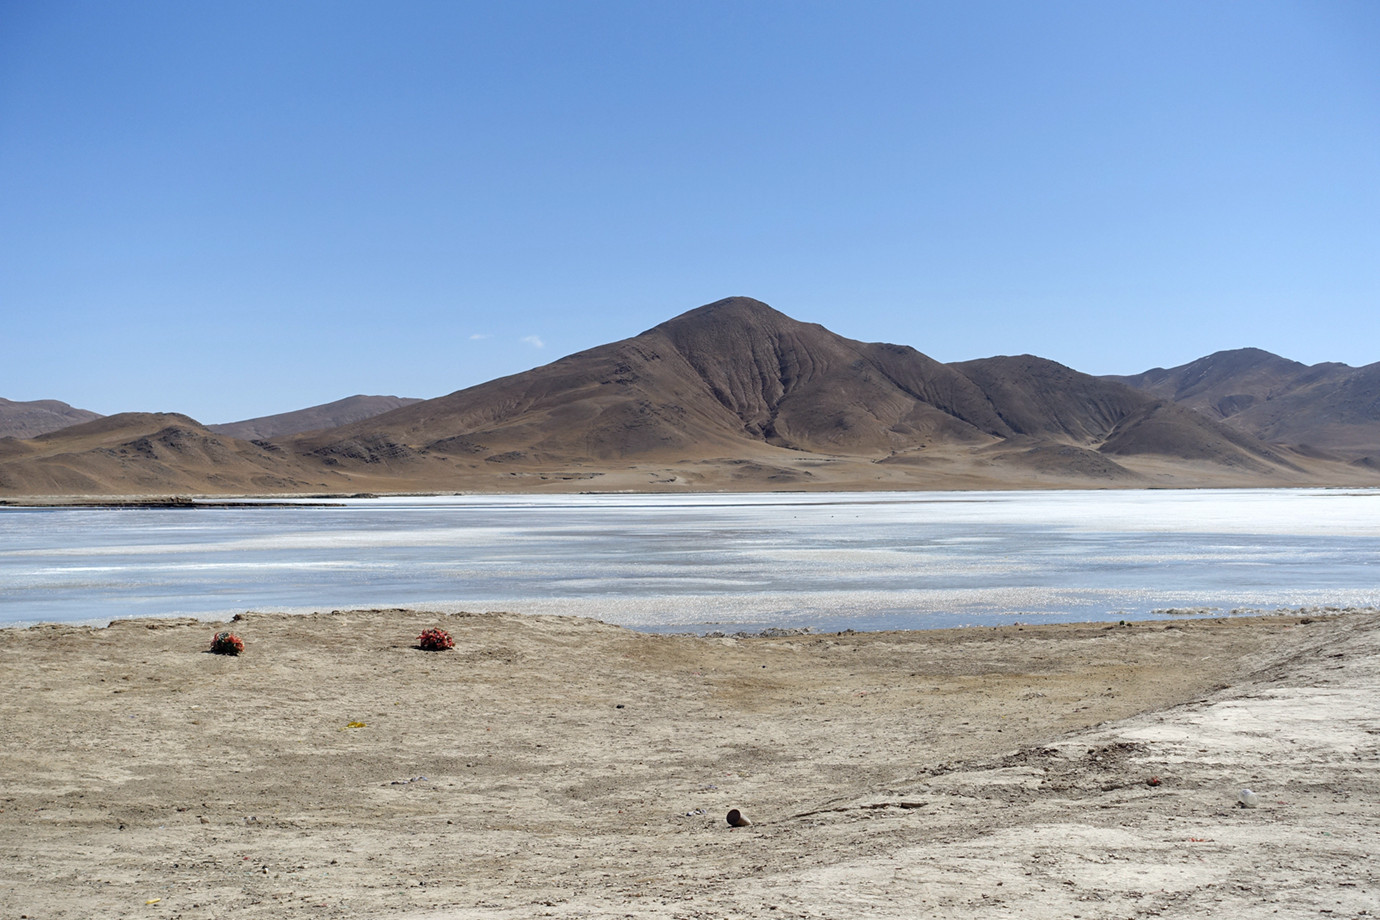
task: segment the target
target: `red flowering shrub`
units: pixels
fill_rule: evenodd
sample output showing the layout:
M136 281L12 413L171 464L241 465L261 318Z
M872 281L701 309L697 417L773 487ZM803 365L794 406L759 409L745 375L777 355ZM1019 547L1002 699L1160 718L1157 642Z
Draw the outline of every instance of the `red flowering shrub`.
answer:
M440 651L453 648L454 642L448 632L439 628L432 628L424 631L418 636L419 648L428 651Z
M244 643L239 637L230 632L219 632L214 635L210 649L211 653L226 655L239 655L244 649Z

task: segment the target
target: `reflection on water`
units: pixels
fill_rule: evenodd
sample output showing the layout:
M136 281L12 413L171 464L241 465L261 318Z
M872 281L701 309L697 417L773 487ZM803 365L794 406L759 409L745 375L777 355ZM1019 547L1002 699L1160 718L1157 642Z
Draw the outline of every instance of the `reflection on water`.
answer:
M1142 618L1160 609L1380 604L1380 493L1368 491L1254 490L1214 491L548 496L494 496L353 500L340 507L265 507L147 510L0 508L0 625L53 621L105 622L115 617L170 614L223 615L244 610L306 610L387 606L577 614L650 629L756 629L766 625L869 629L1026 621Z

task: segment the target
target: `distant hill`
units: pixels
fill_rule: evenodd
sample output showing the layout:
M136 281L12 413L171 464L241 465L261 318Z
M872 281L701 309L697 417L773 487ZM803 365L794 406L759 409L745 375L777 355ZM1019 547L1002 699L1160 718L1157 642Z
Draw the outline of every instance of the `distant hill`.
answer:
M54 431L29 440L0 439L0 491L30 495L78 495L204 493L282 493L319 488L327 483L306 479L304 467L282 450L216 435L186 416L170 413L122 413Z
M75 408L64 402L53 400L16 401L0 398L0 437L30 438L69 426L102 417L97 413Z
M1263 441L1354 459L1370 457L1380 461L1380 363L1357 368L1335 362L1308 366L1259 349L1246 348L1216 353L1172 369L1156 368L1134 376L1107 378L1177 402Z
M1189 403L1190 391L1213 404L1248 395L1238 378L1268 390L1274 363L1246 356L1258 379L1221 369L1174 381L1166 371L1131 386L1025 354L943 364L908 346L855 341L787 316L758 301L735 296L685 313L630 338L573 354L544 366L328 428L319 427L326 414L300 416L293 424L318 426L296 435L243 422L250 441L204 427L184 416L131 414L102 419L27 440L0 439L0 492L11 494L95 494L593 490L955 489L1192 486L1380 485L1380 465L1264 441ZM1360 406L1361 376L1337 375L1335 393Z
M247 440L266 439L337 427L376 416L385 412L422 401L416 398L403 398L392 396L355 395L329 403L289 412L234 422L208 425L208 429L216 433Z

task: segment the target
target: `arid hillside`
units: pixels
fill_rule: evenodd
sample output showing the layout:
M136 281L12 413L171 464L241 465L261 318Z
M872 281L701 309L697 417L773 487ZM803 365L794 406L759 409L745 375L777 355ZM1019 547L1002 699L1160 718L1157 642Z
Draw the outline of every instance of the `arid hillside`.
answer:
M1249 435L1267 442L1295 446L1310 454L1343 458L1374 466L1380 464L1380 362L1357 368L1338 363L1302 364L1259 349L1248 348L1216 353L1172 369L1157 368L1134 376L1107 378L1183 404Z
M123 413L76 425L28 440L0 439L0 491L30 495L80 495L202 493L286 493L312 489L305 467L280 448L268 443L257 444L217 435L186 416L170 413Z
M356 395L328 403L298 410L233 422L207 425L212 432L246 440L263 439L295 435L315 430L333 428L372 417L394 409L421 401L420 399L385 396Z
M49 399L30 401L16 401L0 398L0 437L31 438L72 425L100 418L98 413L75 408L64 402Z
M1281 484L1367 476L1334 466L1317 466L1161 399L1033 356L1001 357L946 366L907 346L858 342L792 318L750 298L729 298L683 314L630 339L572 355L550 364L292 442L293 450L353 473L383 467L403 473L442 457L459 470L505 469L516 478L538 469L561 476L634 464L664 472L657 484L721 487L726 479L783 487L1027 487L1032 485Z
M1380 468L1341 454L1272 443L1162 393L1084 374L1030 354L943 364L908 346L850 340L815 324L799 322L756 300L736 296L690 311L630 338L577 353L544 366L329 428L331 406L209 429L183 416L125 414L27 439L0 439L0 492L24 496L197 493L332 493L361 491L891 489L1380 485Z

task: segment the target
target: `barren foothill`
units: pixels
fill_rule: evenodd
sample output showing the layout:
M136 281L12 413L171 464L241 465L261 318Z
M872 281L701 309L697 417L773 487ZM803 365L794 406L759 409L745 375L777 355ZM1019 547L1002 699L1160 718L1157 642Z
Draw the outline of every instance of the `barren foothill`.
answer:
M209 428L180 413L128 412L19 438L0 438L0 496L18 503L84 496L275 495L436 492L509 493L771 491L1369 487L1380 485L1380 442L1373 369L1359 369L1323 394L1291 390L1302 402L1289 416L1332 419L1326 426L1263 428L1225 423L1221 407L1244 407L1285 380L1311 379L1312 370L1275 357L1292 370L1282 378L1236 360L1213 362L1211 406L1178 405L1175 395L1145 391L1117 379L1097 378L1033 355L1002 356L945 364L907 346L852 340L746 297L729 297L680 314L635 336L572 354L545 365L422 401L360 396L316 407ZM1191 366L1166 373L1172 381L1198 376ZM1148 386L1164 385L1154 373L1141 381Z
M0 770L0 913L7 917L610 917L1110 917L1235 915L1356 916L1378 913L1380 612L1313 619L1297 616L752 638L645 635L581 618L376 610L294 616L249 614L228 625L182 620L122 620L106 628L55 626L0 630L0 721L6 733ZM207 654L212 631L230 628L247 644L240 658ZM436 625L453 634L453 651L421 652L415 636ZM1259 808L1233 808L1241 786L1259 791ZM738 807L753 826L730 829L724 815Z

